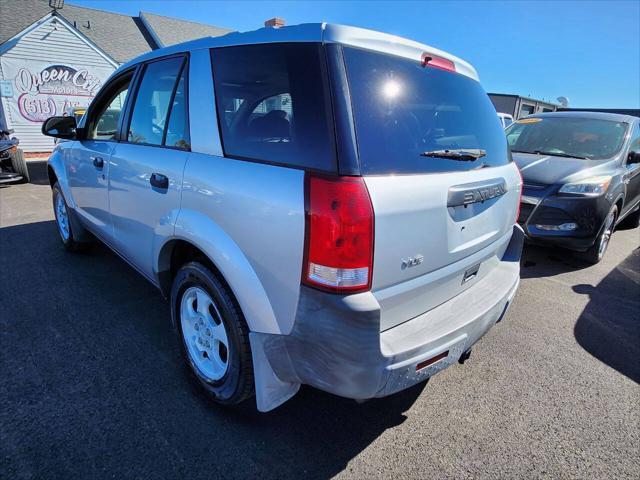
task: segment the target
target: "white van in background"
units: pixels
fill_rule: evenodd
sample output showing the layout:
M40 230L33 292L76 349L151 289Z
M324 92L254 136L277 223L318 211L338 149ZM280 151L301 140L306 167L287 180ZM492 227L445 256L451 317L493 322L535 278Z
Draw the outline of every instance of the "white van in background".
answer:
M514 121L513 116L509 114L498 112L497 115L502 125L502 129L506 128L511 125Z

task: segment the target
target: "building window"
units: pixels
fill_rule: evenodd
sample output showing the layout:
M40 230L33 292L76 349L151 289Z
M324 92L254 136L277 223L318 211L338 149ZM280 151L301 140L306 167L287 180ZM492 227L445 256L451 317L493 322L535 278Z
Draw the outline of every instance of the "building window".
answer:
M522 118L527 116L533 114L535 110L535 106L532 105L522 104L520 109L520 113L519 118Z

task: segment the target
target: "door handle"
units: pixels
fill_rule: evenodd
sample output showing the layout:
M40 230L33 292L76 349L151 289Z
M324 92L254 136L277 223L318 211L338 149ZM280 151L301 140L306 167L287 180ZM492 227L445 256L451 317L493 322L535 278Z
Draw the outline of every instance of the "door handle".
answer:
M97 169L102 169L104 166L104 160L100 157L90 157L90 161L91 159L93 164Z
M169 184L169 180L167 176L157 173L152 173L151 177L150 178L150 184L154 187L161 189L168 189Z

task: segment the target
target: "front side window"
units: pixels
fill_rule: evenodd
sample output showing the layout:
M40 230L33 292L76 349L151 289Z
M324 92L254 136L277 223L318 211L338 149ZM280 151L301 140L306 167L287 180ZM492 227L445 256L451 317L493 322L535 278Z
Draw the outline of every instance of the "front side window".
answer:
M513 152L546 154L559 156L590 159L603 159L613 157L622 147L627 129L627 123L590 118L570 117L532 117L518 121L508 128L506 132L508 142Z
M162 145L174 89L184 61L181 56L153 62L145 67L144 74L136 96L127 136L128 142L155 145ZM176 138L171 138L174 143Z
M294 43L225 47L212 50L213 69L218 117L225 154L229 156L321 170L332 170L336 168L327 77L321 45L313 43Z
M639 152L640 154L640 124L636 124L635 131L631 141L630 150L630 151Z
M96 140L112 140L116 138L120 117L125 104L126 99L133 73L131 72L114 79L110 85L106 87L105 94L100 96L97 100L95 107L92 105L86 127L87 131L86 138Z

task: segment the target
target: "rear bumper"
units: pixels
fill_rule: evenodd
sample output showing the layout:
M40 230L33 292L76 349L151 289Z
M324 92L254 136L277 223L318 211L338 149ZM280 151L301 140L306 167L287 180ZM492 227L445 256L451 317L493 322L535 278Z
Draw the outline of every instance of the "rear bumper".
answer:
M290 335L274 335L260 334L266 357L277 377L283 381L308 384L325 391L349 398L362 399L386 396L409 387L424 380L455 362L495 324L503 317L517 289L519 282L519 264L524 236L521 228L515 225L510 243L498 266L477 283L455 297L423 314L380 333L380 307L371 292L347 296L335 296L304 287L301 294L295 326ZM427 367L416 370L418 364L446 352L445 357Z

